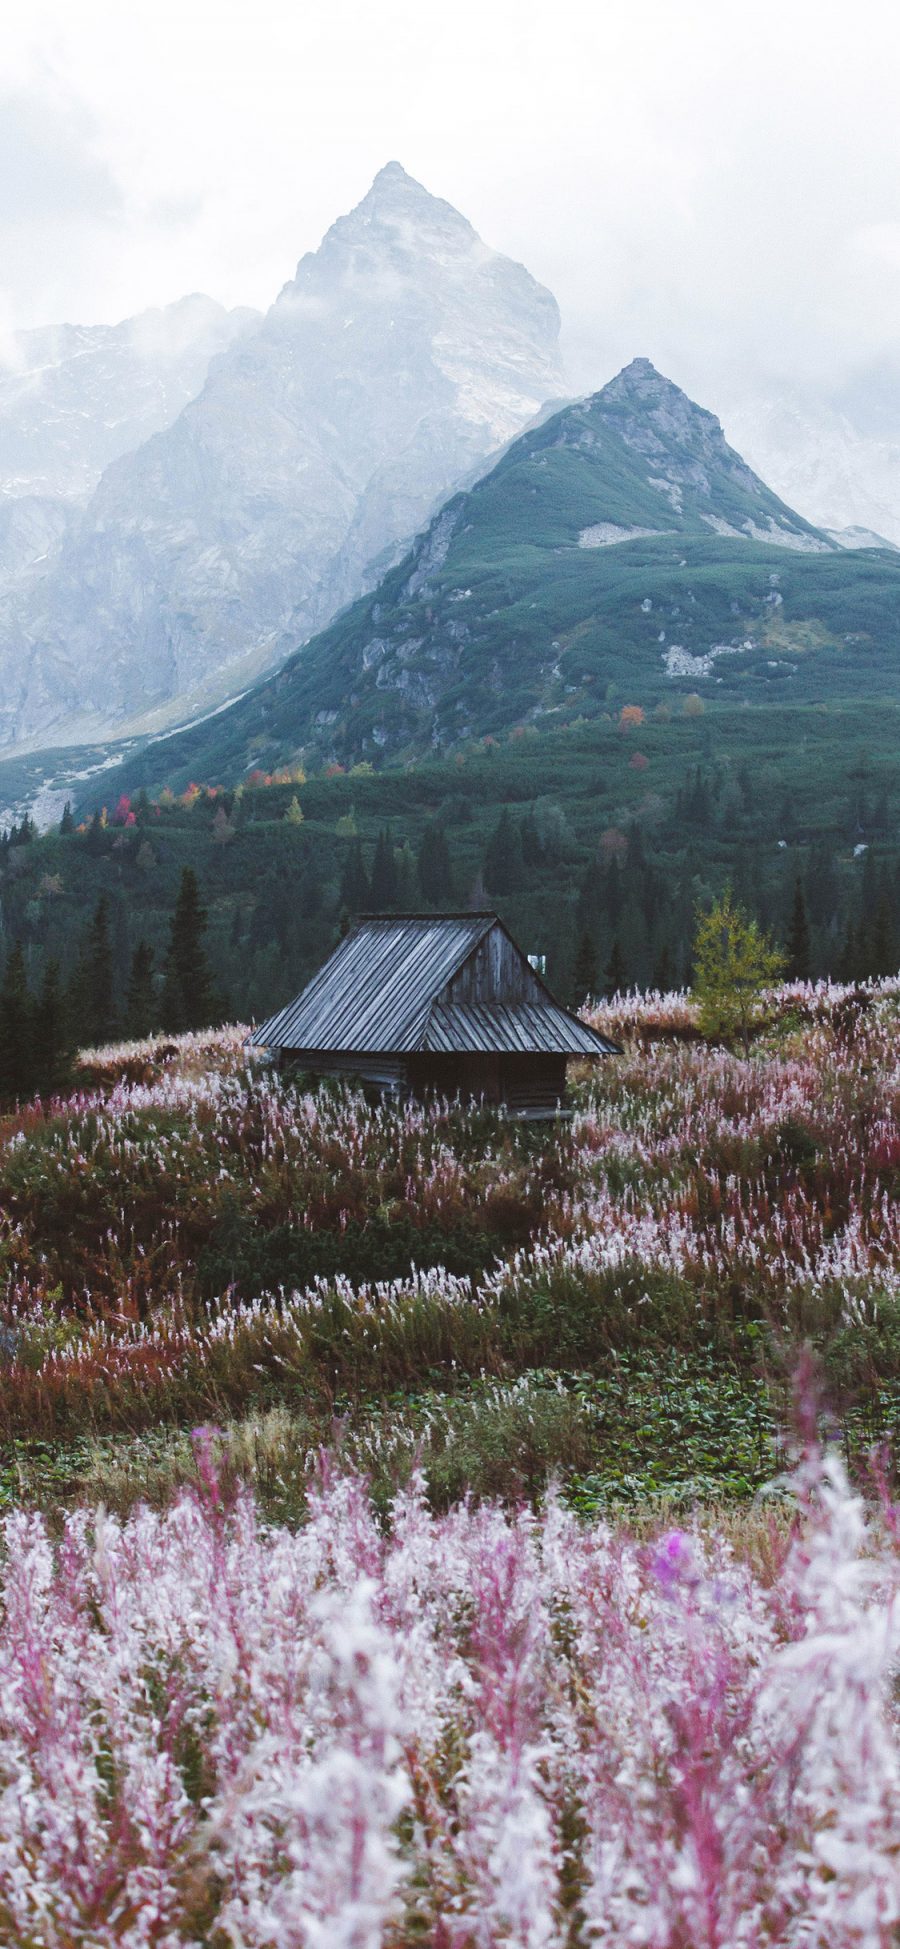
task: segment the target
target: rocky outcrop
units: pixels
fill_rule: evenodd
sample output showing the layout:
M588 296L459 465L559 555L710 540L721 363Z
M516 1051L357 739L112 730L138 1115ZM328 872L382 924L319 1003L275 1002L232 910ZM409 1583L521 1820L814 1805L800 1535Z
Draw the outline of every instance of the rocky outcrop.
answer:
M28 498L84 504L107 466L171 424L203 387L213 358L227 349L259 320L249 308L229 311L208 297L196 294L161 309L152 309L114 326L59 326L18 333L0 370L0 508L9 499Z
M305 257L260 326L216 360L200 393L171 426L107 468L87 508L24 603L8 602L0 618L0 669L30 672L18 697L4 684L0 736L5 744L93 736L138 724L150 728L220 703L298 646L384 570L455 484L532 420L544 400L560 390L557 304L521 267L486 247L463 217L391 163L356 209L333 225L318 251Z

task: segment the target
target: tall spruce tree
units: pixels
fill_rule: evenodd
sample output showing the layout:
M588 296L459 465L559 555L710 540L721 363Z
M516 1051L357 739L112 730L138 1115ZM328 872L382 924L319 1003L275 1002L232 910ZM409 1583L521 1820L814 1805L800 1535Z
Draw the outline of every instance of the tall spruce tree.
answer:
M520 830L511 817L508 807L504 806L495 828L488 841L484 857L484 879L488 891L493 894L506 894L517 890L522 884L524 876L524 864Z
M68 1071L68 1056L64 1004L60 983L58 962L51 958L46 966L34 1015L34 1085L44 1097L63 1089Z
M162 1025L174 1033L202 1028L210 1023L214 1010L212 979L203 943L207 922L206 911L201 902L196 876L192 868L184 867L172 922L166 960L162 1005Z
M393 844L389 831L384 827L379 833L372 866L370 892L373 911L379 912L389 911L397 907L398 893L398 876Z
M606 997L611 999L626 990L627 974L621 942L617 936L613 941L609 960L604 971L604 985Z
M866 930L866 943L867 973L875 977L893 974L897 969L897 951L893 909L888 893L883 892L878 899L871 922Z
M129 1035L135 1038L147 1037L159 1024L159 1006L154 979L154 949L142 938L136 945L132 957L126 997L126 1027Z
M34 1020L22 943L18 939L9 952L0 989L0 1097L8 1103L31 1095L35 1079Z
M539 866L544 863L545 850L541 831L533 808L529 808L521 824L520 831L523 859L526 866Z
M571 999L574 1006L579 1007L596 996L598 985L598 962L595 942L589 932L585 931L581 935L575 957L571 986Z
M89 1042L93 1045L102 1045L113 1038L117 1025L114 991L114 968L109 922L109 905L105 895L101 895L88 930L85 958L85 973L86 1025Z
M372 897L369 878L366 872L360 839L355 837L350 844L345 858L340 886L340 906L348 915L356 915L369 909Z
M673 986L672 958L670 952L668 942L664 941L653 968L652 979L653 988L662 994L670 992Z
M425 906L438 907L450 905L453 898L453 876L448 844L442 827L430 819L425 825L417 859L417 872L419 891Z
M811 956L810 933L805 898L799 876L796 880L786 944L786 973L789 980L808 980L811 972Z

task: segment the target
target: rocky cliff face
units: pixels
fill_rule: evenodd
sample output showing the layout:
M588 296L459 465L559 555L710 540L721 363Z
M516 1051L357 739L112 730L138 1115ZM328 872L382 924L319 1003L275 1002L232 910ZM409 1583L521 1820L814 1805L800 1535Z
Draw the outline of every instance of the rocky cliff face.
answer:
M411 761L470 744L593 719L609 723L625 702L650 712L701 688L701 697L752 704L858 696L875 669L900 669L900 557L848 555L776 497L727 443L719 423L644 360L636 360L598 394L566 406L525 431L472 487L453 496L377 584L278 670L210 720L149 744L105 783L110 794L195 780L234 784L252 768Z
M727 441L717 416L698 405L642 357L634 360L589 403L588 412L617 436L640 464L630 490L640 496L640 507L656 532L708 528L719 535L757 540L803 552L828 552L828 540L780 499ZM659 510L669 504L661 519Z
M205 296L193 295L162 309L150 310L115 326L61 326L17 333L5 363L0 365L0 502L21 497L80 503L87 501L106 466L170 424L204 385L211 361L259 320L251 309L230 311Z
M318 251L305 257L260 326L216 360L200 393L171 426L107 468L87 508L63 539L42 580L0 612L0 736L6 745L95 735L138 722L148 727L217 704L288 653L375 579L451 488L533 418L544 400L560 391L557 304L521 267L486 247L465 219L390 163L359 206L332 227Z

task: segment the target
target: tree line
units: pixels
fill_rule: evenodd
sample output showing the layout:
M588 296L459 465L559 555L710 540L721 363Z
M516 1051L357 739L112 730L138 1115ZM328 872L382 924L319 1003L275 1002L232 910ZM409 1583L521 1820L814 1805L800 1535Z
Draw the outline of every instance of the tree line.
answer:
M58 961L49 959L36 992L30 987L22 940L16 939L8 953L0 986L0 1098L6 1103L52 1093L66 1086L74 1053L78 1048L101 1046L117 1038L140 1038L160 1030L175 1033L206 1027L222 1013L222 1000L214 981L204 942L208 919L193 869L185 866L171 918L167 948L161 968L156 968L154 951L143 938L134 946L125 993L117 992L109 900L101 894L82 939L75 965L67 982L62 982Z

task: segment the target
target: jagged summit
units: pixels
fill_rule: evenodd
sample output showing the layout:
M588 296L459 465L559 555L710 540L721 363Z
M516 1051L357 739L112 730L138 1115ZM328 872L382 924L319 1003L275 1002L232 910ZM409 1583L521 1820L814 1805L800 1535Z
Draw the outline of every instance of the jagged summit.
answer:
M331 225L318 251L306 254L300 261L294 281L286 286L282 296L288 303L296 289L302 290L310 274L317 275L321 261L333 266L336 275L345 274L355 279L389 260L392 268L409 277L420 275L423 259L441 262L447 268L456 260L464 271L492 261L504 268L510 262L484 244L468 219L445 200L432 194L397 162L389 162L377 174L367 192L355 206ZM527 272L520 273L537 290Z
M609 384L609 388L620 384L637 387L643 382L651 384L658 383L671 388L675 383L666 378L653 363L650 359L644 356L636 356L626 364Z
M389 199L396 202L414 200L433 205L443 203L443 199L438 198L407 171L399 161L393 160L385 164L376 174L360 206ZM466 219L449 204L442 204L460 223L467 223Z
M664 374L647 357L635 357L592 398L604 401L607 406L620 405L632 407L648 418L658 418L660 414L670 415L673 425L687 426L692 423L721 428L714 414L694 401L673 381Z
M885 646L895 639L900 568L881 558L871 579L864 558L845 554L777 498L728 445L716 419L641 359L590 398L568 404L523 433L473 486L448 500L372 592L334 621L276 675L206 725L160 744L123 779L121 789L201 776L231 781L256 764L272 769L300 751L309 763L404 760L528 724L553 724L611 714L626 697L646 708L700 687L705 695L810 699L845 679L858 593L865 586L867 613Z
M373 180L373 189L379 184L387 184L399 182L406 184L412 184L417 188L422 188L417 179L413 179L398 160L392 159L382 166Z
M701 523L724 537L766 540L803 552L828 552L831 540L778 499L728 443L717 416L693 400L644 356L632 360L603 388L562 415L561 437L577 443L594 438L601 427L613 432L631 456L627 496L620 487L617 503L628 510L627 524L658 532L691 529ZM621 538L614 530L617 518L609 514L610 540Z
M317 250L307 253L264 320L212 366L200 394L164 431L106 470L85 512L54 549L38 534L29 546L42 560L39 583L0 618L0 744L88 739L122 728L158 730L172 720L215 708L295 649L395 559L442 499L535 418L544 402L562 392L556 301L524 268L484 244L466 218L389 161L356 207L333 224Z

